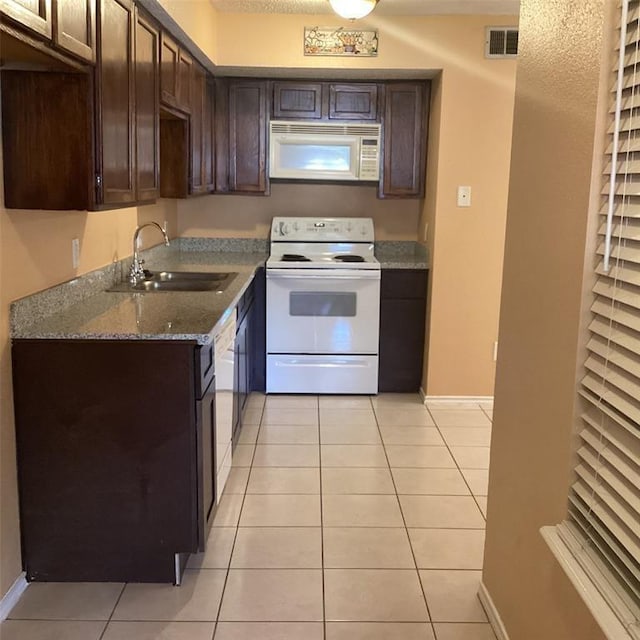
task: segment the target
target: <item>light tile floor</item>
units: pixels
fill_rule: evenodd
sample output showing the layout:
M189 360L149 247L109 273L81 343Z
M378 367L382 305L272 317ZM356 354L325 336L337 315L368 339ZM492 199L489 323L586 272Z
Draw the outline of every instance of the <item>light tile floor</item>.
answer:
M496 640L476 595L482 568L492 408L490 403L430 403L425 409L418 395L384 394L375 397L251 396L240 441L234 453L234 465L211 531L207 551L191 558L182 585L32 583L0 630L3 640Z

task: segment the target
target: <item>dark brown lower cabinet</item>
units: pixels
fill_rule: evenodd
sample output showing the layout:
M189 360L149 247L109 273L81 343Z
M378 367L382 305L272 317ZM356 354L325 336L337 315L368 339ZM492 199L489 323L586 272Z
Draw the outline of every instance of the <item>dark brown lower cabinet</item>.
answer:
M215 465L214 452L215 436L212 356L195 344L187 342L18 340L12 346L23 563L28 581L106 581L175 582L177 564L181 572L189 554L203 548L213 512Z
M394 269L382 269L381 276L380 332L378 392L417 392L420 388L423 366L427 284L428 270Z

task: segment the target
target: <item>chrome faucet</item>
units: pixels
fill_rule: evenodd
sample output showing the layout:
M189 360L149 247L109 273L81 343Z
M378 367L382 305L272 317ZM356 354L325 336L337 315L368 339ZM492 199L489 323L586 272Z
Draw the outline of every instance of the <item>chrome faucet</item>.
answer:
M146 227L152 226L157 228L163 235L165 245L169 246L170 242L166 231L156 222L152 221L138 226L135 231L133 237L133 259L129 274L129 282L132 284L137 284L146 277L143 268L144 260L140 259L138 255L138 240L140 232Z

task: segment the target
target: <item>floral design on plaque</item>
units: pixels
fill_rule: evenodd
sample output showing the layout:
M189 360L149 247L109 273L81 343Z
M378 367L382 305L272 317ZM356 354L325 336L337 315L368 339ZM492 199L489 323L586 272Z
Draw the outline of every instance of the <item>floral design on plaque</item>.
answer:
M329 56L378 56L378 30L354 30L341 27L304 27L304 55Z

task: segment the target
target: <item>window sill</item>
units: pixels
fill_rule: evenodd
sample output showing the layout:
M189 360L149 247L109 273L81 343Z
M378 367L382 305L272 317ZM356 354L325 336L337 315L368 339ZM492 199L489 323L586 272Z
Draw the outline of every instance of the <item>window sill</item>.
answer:
M568 545L559 532L561 525L555 526L545 526L540 529L541 534L551 551L585 603L608 640L637 640L640 636L630 628L625 627L612 608L602 595L588 574L578 561L573 549Z

